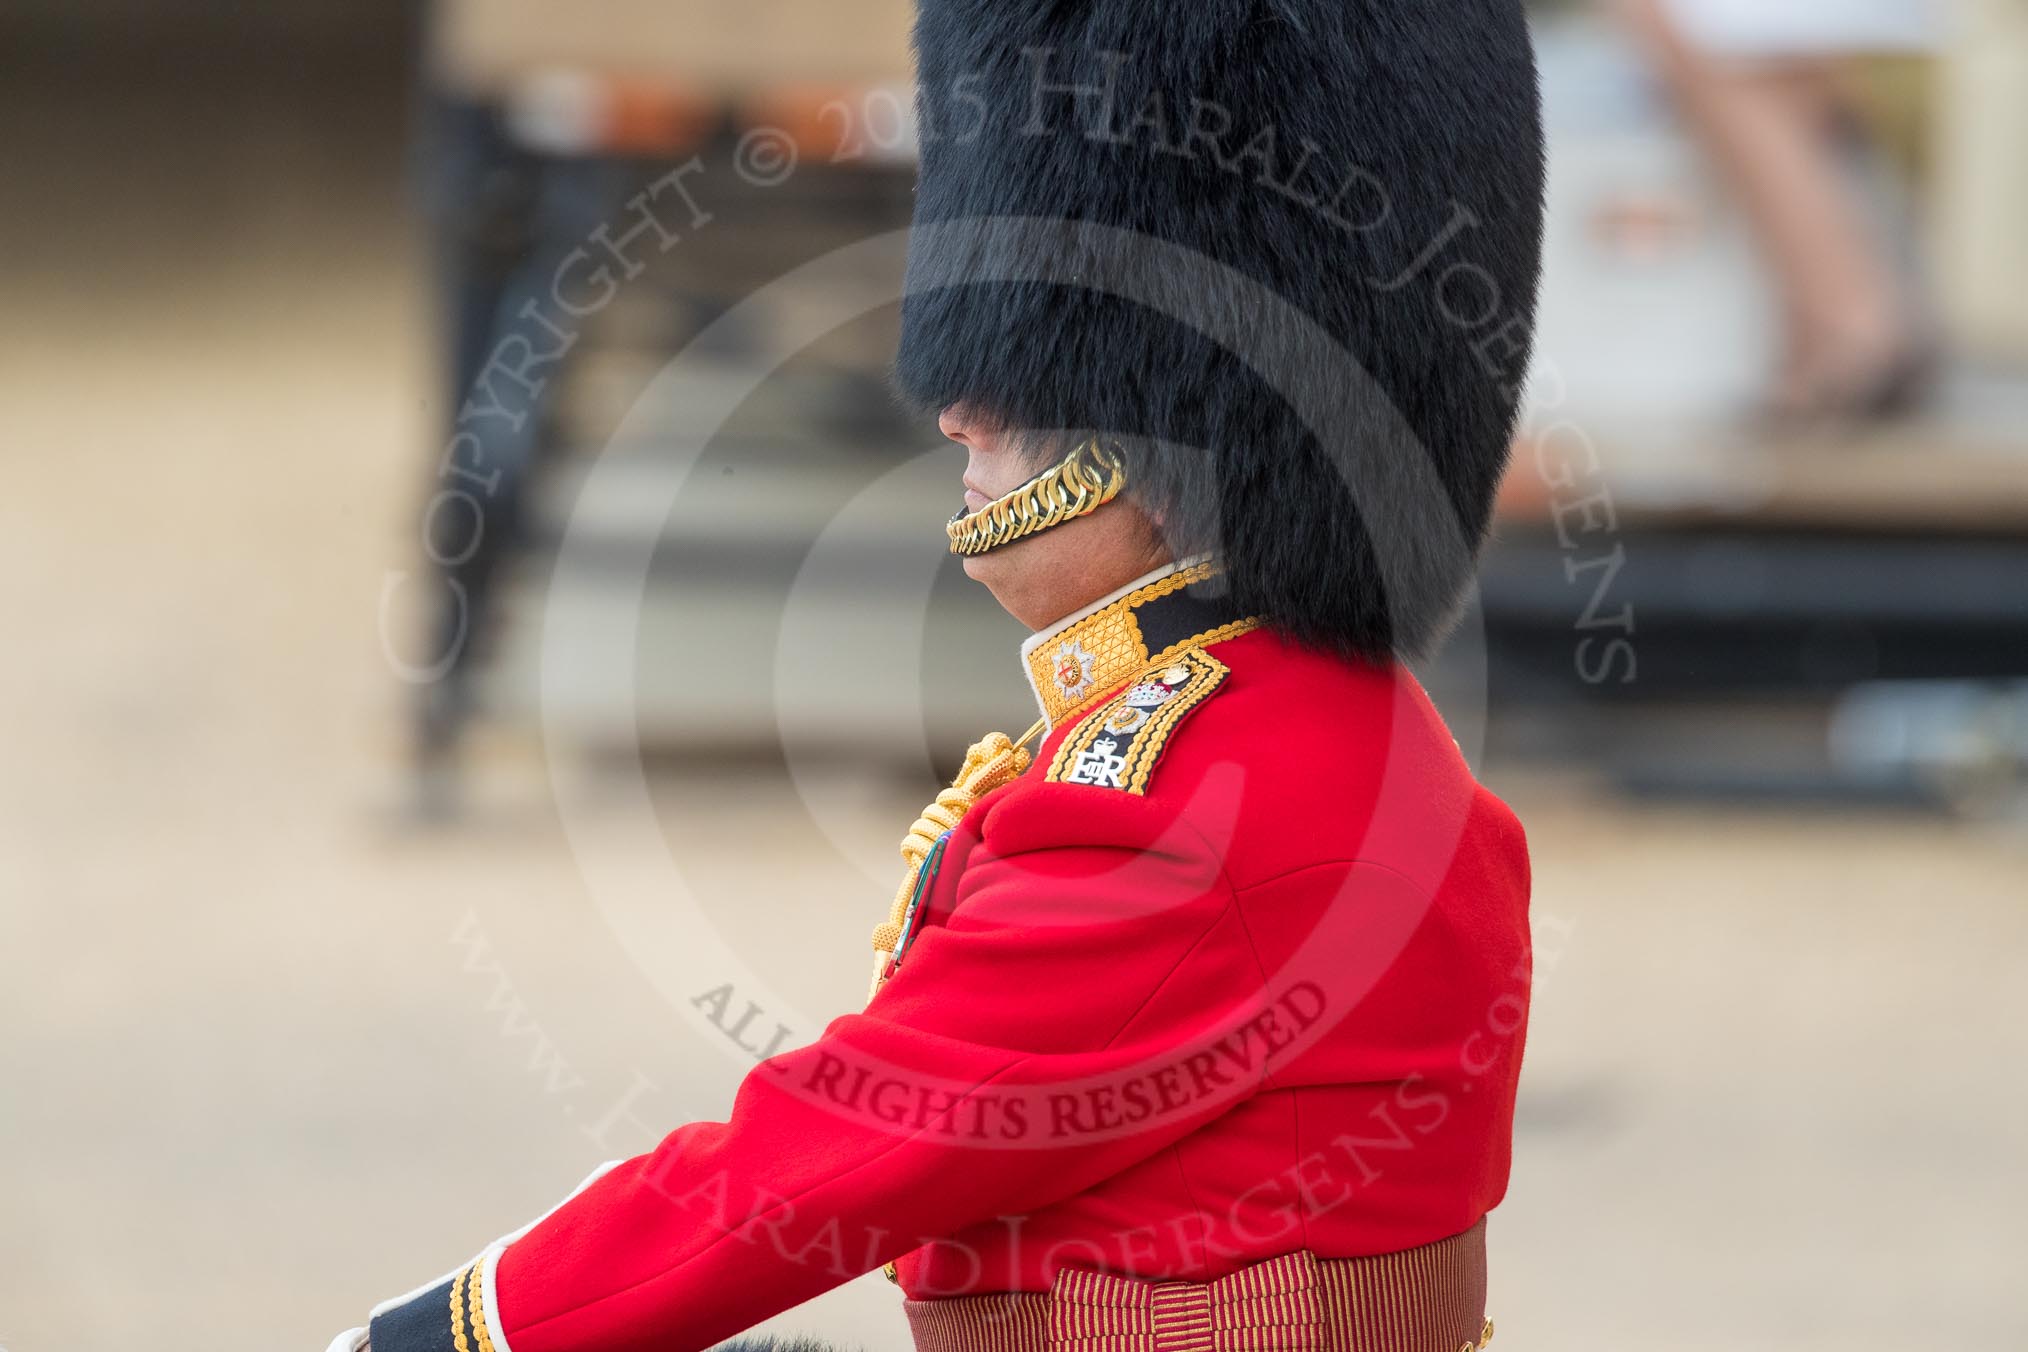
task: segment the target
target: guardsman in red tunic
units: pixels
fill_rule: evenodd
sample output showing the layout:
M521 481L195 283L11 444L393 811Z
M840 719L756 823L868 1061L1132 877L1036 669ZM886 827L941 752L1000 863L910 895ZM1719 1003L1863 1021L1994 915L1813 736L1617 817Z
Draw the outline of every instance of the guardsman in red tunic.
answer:
M922 0L917 34L923 155L898 372L900 387L968 451L964 505L947 530L967 572L1034 631L1020 655L1041 716L1028 738L986 737L904 841L907 870L875 946L871 1001L748 1075L726 1120L678 1127L651 1154L605 1167L553 1212L333 1344L382 1352L694 1352L866 1271L888 1269L920 1352L1459 1351L1485 1342L1485 1218L1505 1189L1530 977L1526 846L1514 816L1478 784L1403 659L1436 641L1468 586L1512 427L1533 324L1542 176L1533 62L1518 0Z

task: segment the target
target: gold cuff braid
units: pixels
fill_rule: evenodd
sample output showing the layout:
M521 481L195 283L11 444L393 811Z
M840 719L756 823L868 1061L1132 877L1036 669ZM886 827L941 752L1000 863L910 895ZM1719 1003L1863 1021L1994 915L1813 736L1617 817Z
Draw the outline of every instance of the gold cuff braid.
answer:
M1126 478L1122 457L1095 437L1079 443L1060 463L972 513L957 513L946 525L952 554L975 556L1091 512L1111 501L1125 488Z

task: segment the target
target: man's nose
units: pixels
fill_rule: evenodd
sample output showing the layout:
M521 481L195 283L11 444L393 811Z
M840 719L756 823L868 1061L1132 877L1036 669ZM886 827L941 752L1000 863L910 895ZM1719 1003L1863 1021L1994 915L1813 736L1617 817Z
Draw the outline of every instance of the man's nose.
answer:
M938 424L940 432L949 439L965 446L969 449L973 447L969 423L961 406L954 404L944 409L939 415Z

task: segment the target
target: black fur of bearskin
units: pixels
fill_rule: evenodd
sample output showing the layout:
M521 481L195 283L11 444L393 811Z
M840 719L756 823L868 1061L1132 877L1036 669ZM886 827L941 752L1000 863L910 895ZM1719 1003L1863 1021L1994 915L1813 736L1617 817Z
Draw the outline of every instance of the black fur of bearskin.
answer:
M922 157L896 386L921 411L963 402L1019 428L1122 437L1137 498L1160 519L1177 555L1216 549L1237 603L1299 640L1365 656L1424 652L1446 629L1470 580L1510 442L1532 342L1541 243L1542 139L1534 59L1519 0L921 0L916 32Z

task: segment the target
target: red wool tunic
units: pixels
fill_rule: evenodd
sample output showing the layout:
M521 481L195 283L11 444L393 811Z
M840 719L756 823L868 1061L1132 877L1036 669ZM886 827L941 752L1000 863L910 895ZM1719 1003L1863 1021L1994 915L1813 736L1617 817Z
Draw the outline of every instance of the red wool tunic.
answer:
M1023 651L1051 729L1027 772L979 800L933 856L897 965L866 1011L835 1020L816 1043L772 1058L747 1076L727 1121L683 1126L649 1154L614 1167L516 1241L477 1264L449 1303L496 1352L684 1352L706 1346L890 1260L911 1299L1046 1289L1063 1268L1093 1268L1151 1278L1206 1280L1300 1249L1328 1259L1387 1254L1466 1232L1503 1196L1530 981L1526 844L1516 818L1476 781L1421 688L1405 669L1326 656L1187 599L1172 571L1034 638ZM405 1352L375 1320L375 1348Z

